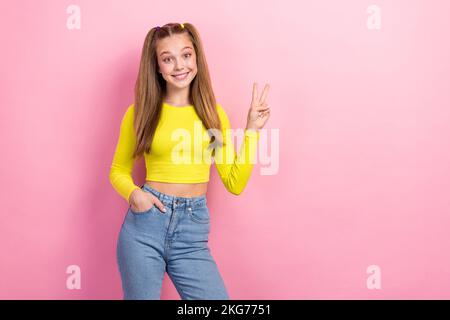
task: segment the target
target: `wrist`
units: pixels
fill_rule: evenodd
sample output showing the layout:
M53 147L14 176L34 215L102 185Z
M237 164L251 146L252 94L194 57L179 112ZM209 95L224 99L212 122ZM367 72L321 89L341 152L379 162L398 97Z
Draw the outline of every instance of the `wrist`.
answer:
M139 188L137 188L133 190L130 195L128 201L129 204L134 204L136 195L140 190L141 192L141 189Z

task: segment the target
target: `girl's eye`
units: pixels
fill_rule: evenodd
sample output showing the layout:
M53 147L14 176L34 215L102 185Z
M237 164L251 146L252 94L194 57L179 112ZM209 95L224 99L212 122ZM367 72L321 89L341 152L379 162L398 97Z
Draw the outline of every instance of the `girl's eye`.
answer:
M166 58L162 60L164 61L162 62L168 62L166 61L172 59L170 58ZM193 55L190 53L188 53L183 56L186 56L184 57L189 56L189 57Z

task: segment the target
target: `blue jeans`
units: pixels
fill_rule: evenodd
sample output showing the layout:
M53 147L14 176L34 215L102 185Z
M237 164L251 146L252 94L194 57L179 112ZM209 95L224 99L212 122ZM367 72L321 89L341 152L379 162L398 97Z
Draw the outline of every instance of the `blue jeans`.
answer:
M154 195L164 204L167 211L164 212L154 205L147 211L140 213L135 212L129 207L120 231L117 246L117 260L121 277L124 299L159 299L164 275L166 271L182 299L228 300L229 297L222 278L208 246L208 239L210 231L210 215L205 195L187 198L173 196L159 192L145 183L141 189Z

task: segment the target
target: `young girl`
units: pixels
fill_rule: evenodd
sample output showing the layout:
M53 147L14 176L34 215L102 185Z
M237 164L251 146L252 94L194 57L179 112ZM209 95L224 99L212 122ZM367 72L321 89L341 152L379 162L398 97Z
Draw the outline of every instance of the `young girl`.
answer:
M110 171L109 179L113 187L130 205L120 231L117 247L117 260L121 276L124 299L159 299L164 273L167 272L182 299L230 299L208 244L208 238L210 230L210 215L206 199L207 184L213 157L220 177L227 190L237 195L243 191L252 172L260 128L264 126L269 117L270 110L265 101L270 86L266 85L260 98L255 82L241 151L236 155L231 136L229 119L224 109L215 100L203 47L197 29L191 24L170 23L160 27L152 28L147 35L143 47L139 72L135 88L135 102L128 107L122 119L119 137ZM143 155L146 163L146 182L141 187L133 183L132 174L134 162Z

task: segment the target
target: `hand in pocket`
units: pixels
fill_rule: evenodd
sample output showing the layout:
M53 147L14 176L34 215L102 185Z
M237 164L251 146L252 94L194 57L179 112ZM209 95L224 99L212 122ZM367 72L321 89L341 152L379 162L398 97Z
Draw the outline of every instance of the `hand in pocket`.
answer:
M164 204L155 196L153 194L138 189L133 192L130 198L130 207L133 212L138 213L143 213L149 211L154 205L158 207L161 211L165 212Z

